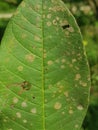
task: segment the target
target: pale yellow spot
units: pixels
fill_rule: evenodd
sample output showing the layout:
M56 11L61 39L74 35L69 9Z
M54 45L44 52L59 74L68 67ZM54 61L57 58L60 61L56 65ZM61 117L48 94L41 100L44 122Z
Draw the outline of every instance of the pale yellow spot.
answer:
M62 89L65 87L61 85L60 84L59 88Z
M41 6L39 5L37 5L34 7L37 12L39 10Z
M82 105L78 105L80 106L77 106L78 111L79 110L83 110L84 109Z
M63 65L61 65L61 69L64 69L66 67Z
M69 25L68 21L66 20L62 21L60 21L60 25L62 26L67 25Z
M25 57L25 59L29 62L33 62L35 58L32 54L27 54Z
M14 104L18 103L19 99L18 101L18 98L14 97L13 99L13 103L16 103Z
M65 31L65 35L68 36L69 36L69 32L67 31Z
M51 0L52 3L55 3L55 0Z
M61 85L61 83L59 82L57 82L57 86Z
M46 53L46 50L44 48L43 52Z
M79 128L79 125L77 124L76 123L75 128Z
M7 119L2 120L5 122L7 122Z
M48 14L47 17L49 20L51 18L51 14Z
M78 52L77 56L81 56L80 52L79 54Z
M57 25L57 22L54 18L53 23L53 25Z
M40 17L38 15L36 18L36 22L40 22Z
M8 128L10 129L6 129L9 130L14 130L12 128Z
M76 85L75 83L75 87L78 87L77 83Z
M22 34L21 38L22 37L24 39L28 36L26 34Z
M61 99L61 96L59 96L58 99Z
M69 57L71 54L68 50L66 53Z
M37 112L36 108L32 108L34 109L31 109L31 113L36 114Z
M21 113L19 112L16 113L17 118L21 118Z
M76 59L72 59L72 63L76 62Z
M19 10L16 10L14 14L14 15L18 15L20 13Z
M68 91L65 91L64 94L68 99L69 95Z
M57 27L56 30L57 35L59 35L59 29Z
M64 63L67 61L64 59L62 59L61 62Z
M58 92L56 91L52 92L55 94Z
M18 71L23 71L23 66L18 66Z
M46 102L49 100L45 99L45 103Z
M66 112L62 112L62 115L66 114L64 113Z
M10 58L6 58L5 61L5 62L9 62L10 60Z
M59 59L56 59L55 62L58 63L59 63Z
M72 68L73 66L73 64L68 65Z
M65 100L69 102L70 100L70 98L68 98Z
M27 123L27 120L25 119L24 118L23 123Z
M89 82L90 80L90 75L87 76L88 80Z
M75 80L79 80L81 77L81 75L80 74L76 74Z
M51 39L52 39L52 35L49 35L48 38Z
M53 64L53 60L52 62L51 60L47 62L48 65L52 65Z
M53 94L52 97L53 98L57 95Z
M48 88L51 89L52 87L52 85L49 85Z
M58 110L61 109L62 105L60 102L56 102L54 106L54 109Z
M70 45L71 45L71 42L66 43ZM73 55L73 50L72 53Z
M25 7L25 2L22 2L21 6L24 7Z
M51 8L48 9L55 12L60 11L64 11L66 9L60 6L55 6ZM56 5L57 1L55 0L54 2Z
M7 116L4 118L9 119L9 117Z
M23 107L27 107L27 103L26 102L22 102L21 106Z
M43 18L45 18L45 14L43 14Z
M75 69L78 70L79 70L79 67L75 66Z
M32 122L30 125L31 126L33 126Z
M44 5L43 8L44 9L46 9L48 7Z
M72 51L72 54L75 55L75 51ZM71 42L70 43L71 45Z
M39 38L36 34L34 37L34 40L40 42L41 41L40 36Z
M55 5L57 5L57 0L51 0L51 2Z
M69 114L73 114L73 110L71 108L69 111Z
M56 17L56 19L58 22L60 18L58 17Z
M63 91L61 89L57 92L61 93Z
M45 52L43 56L45 59L47 56L47 54Z
M51 26L53 24L51 22L47 22L47 26Z
M60 85L59 87L59 91L57 92L61 93L63 90L64 86Z
M71 97L71 100L74 101L76 101L74 100L76 99Z
M80 85L82 85L84 87L88 86L87 85L87 83L80 81Z
M68 28L69 33L70 32L74 32L74 31L73 27L69 27L71 28Z

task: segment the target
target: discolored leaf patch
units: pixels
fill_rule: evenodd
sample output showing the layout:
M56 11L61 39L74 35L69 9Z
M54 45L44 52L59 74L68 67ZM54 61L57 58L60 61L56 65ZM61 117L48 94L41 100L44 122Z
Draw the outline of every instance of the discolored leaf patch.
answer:
M0 129L3 130L61 130L80 130L82 122L85 116L87 110L89 97L90 78L89 69L82 42L82 39L80 31L76 22L72 15L61 0L24 0L20 5L8 25L0 47L0 125Z

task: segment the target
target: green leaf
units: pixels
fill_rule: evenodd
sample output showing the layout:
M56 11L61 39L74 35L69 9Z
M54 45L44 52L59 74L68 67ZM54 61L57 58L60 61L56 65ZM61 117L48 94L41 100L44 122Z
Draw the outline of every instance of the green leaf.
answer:
M8 25L0 47L0 129L3 130L67 130L80 130L81 125L84 117L86 113L88 105L89 89L90 84L89 75L89 71L86 56L85 56L80 32L75 20L71 14L65 6L60 0L24 0L10 21Z

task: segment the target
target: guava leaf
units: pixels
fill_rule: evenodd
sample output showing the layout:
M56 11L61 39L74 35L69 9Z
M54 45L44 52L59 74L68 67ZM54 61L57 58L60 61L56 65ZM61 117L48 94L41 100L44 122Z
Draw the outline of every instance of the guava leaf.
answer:
M71 14L65 6L64 3L59 0L24 0L20 5L14 15L11 19L8 25L0 47L0 129L3 130L67 130L80 130L81 125L84 117L86 113L88 105L89 89L90 86L89 69L83 47L81 35L79 29L75 20Z

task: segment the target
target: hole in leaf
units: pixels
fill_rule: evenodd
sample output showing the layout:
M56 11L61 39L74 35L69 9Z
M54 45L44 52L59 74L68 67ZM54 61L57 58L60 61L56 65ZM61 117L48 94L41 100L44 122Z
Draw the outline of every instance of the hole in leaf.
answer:
M35 99L35 96L31 97L34 99Z
M69 28L71 26L68 24L66 25L62 25L62 28L65 29Z

